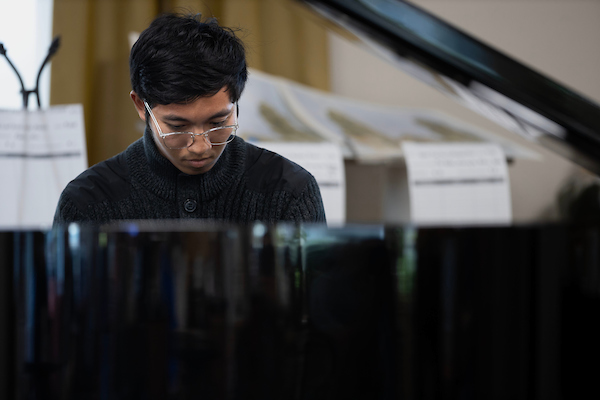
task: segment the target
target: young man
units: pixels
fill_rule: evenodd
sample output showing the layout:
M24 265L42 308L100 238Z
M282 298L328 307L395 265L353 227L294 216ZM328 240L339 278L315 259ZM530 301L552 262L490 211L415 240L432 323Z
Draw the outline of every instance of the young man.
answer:
M199 218L239 223L291 221L296 222L326 222L319 188L313 176L299 166L276 154L249 144L236 136L238 111L237 104L247 79L245 51L242 43L231 30L219 26L214 19L202 22L195 16L168 14L158 17L140 36L130 53L131 98L140 117L147 124L144 136L132 144L123 152L90 168L68 184L61 196L54 219L55 223L76 221L102 223L122 219L162 219Z

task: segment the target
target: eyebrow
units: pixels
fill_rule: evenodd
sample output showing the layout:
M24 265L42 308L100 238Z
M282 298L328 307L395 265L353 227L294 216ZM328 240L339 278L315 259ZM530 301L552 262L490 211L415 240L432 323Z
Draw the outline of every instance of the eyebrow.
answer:
M189 123L191 121L186 118L180 116L176 114L168 114L160 118L165 121L176 122L185 122ZM207 117L207 121L210 120L217 118L221 118L227 116L231 114L232 110L230 110L224 109L214 114L208 118Z

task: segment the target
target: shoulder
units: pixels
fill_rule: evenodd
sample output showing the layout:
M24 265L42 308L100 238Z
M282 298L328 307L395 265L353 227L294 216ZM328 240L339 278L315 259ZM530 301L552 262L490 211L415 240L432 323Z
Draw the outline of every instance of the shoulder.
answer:
M83 172L68 184L61 197L67 198L77 206L82 209L92 204L108 201L115 201L127 196L129 192L129 170L126 159L125 151L111 158L94 165Z
M287 191L297 196L310 184L315 181L313 176L301 166L278 154L246 142L246 161L245 172L247 184L250 189L263 192L268 191Z

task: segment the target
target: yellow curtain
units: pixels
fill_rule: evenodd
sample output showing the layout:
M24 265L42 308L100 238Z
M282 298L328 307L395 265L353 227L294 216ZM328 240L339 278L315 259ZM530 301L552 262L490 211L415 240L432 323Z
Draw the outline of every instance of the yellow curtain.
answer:
M61 35L61 47L52 63L51 86L51 104L83 103L84 107L89 165L93 165L122 151L132 142L141 136L143 126L136 113L129 97L130 88L128 61L130 45L129 35L144 30L155 16L162 12L177 11L200 13L218 18L222 25L242 29L238 33L246 45L249 67L284 77L324 90L329 90L328 57L326 31L323 24L308 10L293 0L54 0L54 35Z

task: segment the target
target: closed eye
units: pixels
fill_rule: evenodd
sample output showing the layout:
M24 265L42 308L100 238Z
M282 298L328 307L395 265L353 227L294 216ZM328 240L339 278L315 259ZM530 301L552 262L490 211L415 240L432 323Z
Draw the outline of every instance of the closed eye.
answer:
M218 121L210 122L210 125L214 127L218 127L226 125L227 119L226 119L222 121Z
M183 130L186 126L187 125L175 125L167 124L168 128L174 131L179 131Z

